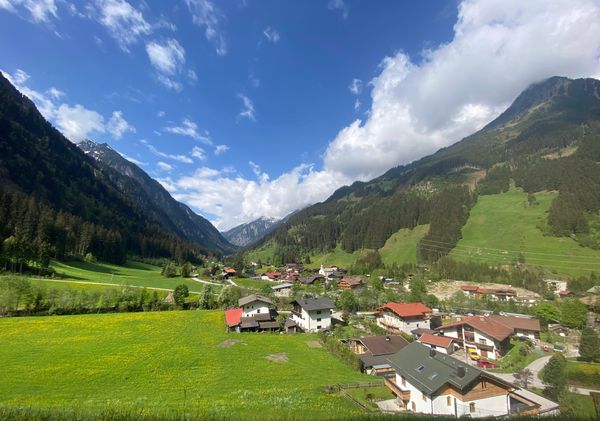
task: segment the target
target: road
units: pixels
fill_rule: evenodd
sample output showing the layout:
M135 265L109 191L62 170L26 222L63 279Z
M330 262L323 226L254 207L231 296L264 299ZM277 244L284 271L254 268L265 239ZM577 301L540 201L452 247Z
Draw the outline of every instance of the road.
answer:
M526 368L530 370L533 374L533 380L531 383L532 387L540 388L544 388L545 384L539 379L538 375L551 358L551 356L545 356L536 360L529 364ZM511 383L515 383L515 379L513 373L493 373L493 375ZM575 393L585 395L590 395L590 392L600 392L600 391L596 390L589 389L577 387L570 387L570 390Z
M196 282L209 285L222 286L222 284L209 281L203 280L195 276L192 276L191 279Z

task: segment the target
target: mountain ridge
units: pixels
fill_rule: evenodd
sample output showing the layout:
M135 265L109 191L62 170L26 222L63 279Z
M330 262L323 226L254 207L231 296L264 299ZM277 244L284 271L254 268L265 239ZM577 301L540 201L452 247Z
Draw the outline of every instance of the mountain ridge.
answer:
M276 229L280 222L283 221L275 218L262 217L250 222L241 224L222 233L225 238L233 244L240 247L247 247L259 241L275 229Z

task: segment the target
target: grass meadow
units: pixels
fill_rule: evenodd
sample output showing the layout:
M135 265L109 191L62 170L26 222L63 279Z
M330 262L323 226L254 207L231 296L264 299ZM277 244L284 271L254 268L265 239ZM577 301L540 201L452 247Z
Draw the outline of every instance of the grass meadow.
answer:
M322 348L310 348L308 342L317 338L313 335L237 334L225 332L223 311L182 311L0 319L0 360L2 364L2 380L0 384L0 408L17 410L27 408L43 411L71 411L95 413L106 410L155 416L189 415L194 417L275 418L290 417L308 419L352 416L360 414L359 409L342 395L325 393L322 388L328 384L373 381L372 377L356 372ZM270 361L264 357L284 352L288 362ZM240 340L233 345L226 340Z
M575 276L588 275L593 271L600 272L600 251L582 247L573 238L545 236L539 226L544 226L550 204L558 193L552 192L543 192L535 194L538 205L527 206L527 194L517 188L512 188L508 192L496 195L479 196L477 203L471 211L470 216L462 231L463 237L449 255L458 260L469 260L494 264L512 263L516 261L519 250L524 254L526 265L541 266L559 275Z

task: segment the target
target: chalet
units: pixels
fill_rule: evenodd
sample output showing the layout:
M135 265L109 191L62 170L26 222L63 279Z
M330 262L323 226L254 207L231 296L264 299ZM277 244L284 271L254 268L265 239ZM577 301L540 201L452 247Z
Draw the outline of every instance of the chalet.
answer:
M313 276L299 277L296 282L298 282L305 285L311 285L315 283L316 282L323 281L324 277L321 275L317 275L319 276Z
M338 286L343 289L354 289L362 286L363 284L363 280L358 277L349 276L345 276L340 280L338 282Z
M543 280L546 284L548 290L552 292L556 295L559 296L561 291L566 291L568 287L567 285L567 281L561 280L549 279Z
M279 297L289 297L291 293L293 285L294 284L288 283L284 283L282 284L277 285L270 287L273 291L274 296Z
M417 341L441 353L449 355L454 352L453 338L445 336L439 335L435 335L427 333L423 333Z
M376 313L377 323L380 327L386 329L387 333L397 333L404 332L410 334L412 330L419 328L430 329L430 321L431 309L421 303L402 303L390 302L378 308Z
M261 276L262 281L263 280L272 281L277 281L280 279L281 275L281 273L280 272L270 271L271 272L267 272Z
M225 278L237 277L237 271L233 268L226 268L222 271L221 275Z
M389 365L387 358L396 353L409 344L402 336L386 335L384 336L375 336L352 339L348 340L351 351L359 356L361 363L361 370L367 374L380 375L384 375L393 372L393 368Z
M531 318L508 316L472 316L468 317L461 317L456 322L444 325L435 330L445 335L456 339L456 343L467 351L474 350L482 357L493 359L498 359L506 353L509 347L510 337L514 335L534 340L539 337L540 327L539 320Z
M272 307L273 303L269 298L255 294L241 298L238 302L239 307L225 311L225 316L227 325L230 330L238 332L249 331L278 331L280 327L276 320L278 313Z
M309 332L315 332L327 329L331 326L331 315L335 306L329 299L300 299L292 302L292 319L302 331Z
M399 407L413 412L438 416L467 417L473 418L498 417L513 415L524 415L555 414L559 411L557 404L533 393L520 389L505 381L445 354L429 348L418 342L412 342L387 360L396 373L385 377L385 384L396 397L396 403Z

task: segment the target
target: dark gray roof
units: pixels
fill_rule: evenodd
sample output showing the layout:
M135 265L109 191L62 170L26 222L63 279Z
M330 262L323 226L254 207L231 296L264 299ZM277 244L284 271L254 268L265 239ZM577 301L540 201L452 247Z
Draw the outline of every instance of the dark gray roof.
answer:
M434 331L436 330L421 328L417 328L413 330L410 332L414 335L420 336L425 333L433 334L437 334L438 332Z
M281 327L277 321L266 321L264 322L259 322L259 327L262 329L277 329Z
M409 344L403 337L395 335L383 335L381 336L375 336L359 338L354 340L361 342L369 350L371 354L376 356L381 355L390 355L396 353Z
M318 276L314 276L300 277L298 279L299 282L303 284L310 284L316 281L316 280L323 279L323 276L319 275Z
M377 365L389 365L388 359L390 355L385 355L375 356L370 353L366 353L359 356L362 363L363 369L367 369Z
M448 384L461 391L462 391L481 375L482 371L466 363L444 354L438 352L434 352L432 357L432 349L417 342L413 342L388 359L391 366L410 383L428 395L431 395L445 385ZM460 366L464 371L464 375L459 377L458 372Z
M245 305L254 301L259 301L267 303L272 305L273 303L270 299L261 295L255 294L253 294L239 299L238 303L240 307Z
M271 289L276 290L282 289L289 288L293 287L293 284L289 283L285 283L277 285L271 287Z
M287 328L297 327L297 323L291 319L290 320L289 318L285 320L284 326Z
M292 303L296 303L306 311L318 310L327 309L334 309L335 305L328 299L298 299Z

